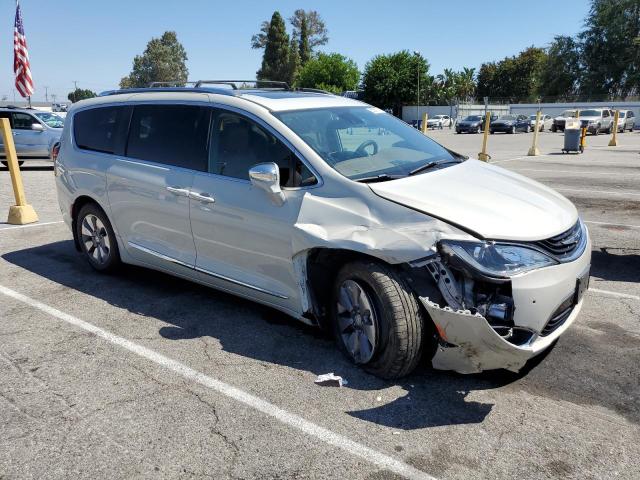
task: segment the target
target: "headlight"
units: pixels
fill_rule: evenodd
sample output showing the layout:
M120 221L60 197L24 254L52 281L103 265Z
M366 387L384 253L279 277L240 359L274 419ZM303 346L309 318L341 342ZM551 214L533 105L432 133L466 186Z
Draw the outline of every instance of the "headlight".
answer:
M509 277L517 274L559 263L541 252L526 247L506 244L500 244L488 242L456 241L442 240L441 245L443 251L454 255L475 269L486 275L494 277Z

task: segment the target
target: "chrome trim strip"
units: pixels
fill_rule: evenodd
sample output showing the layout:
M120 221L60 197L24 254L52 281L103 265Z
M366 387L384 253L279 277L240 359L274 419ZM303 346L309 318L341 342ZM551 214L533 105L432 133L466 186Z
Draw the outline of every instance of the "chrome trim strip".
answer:
M129 246L148 254L152 255L175 264L183 266L191 269L195 268L192 265L188 264L169 256L160 253L140 245L134 242L128 241Z
M287 296L258 287L220 274L215 273L197 266L190 265L181 261L142 246L134 242L128 241L128 244L132 247L143 252L175 264L183 266L196 271L240 286L283 299L289 299Z
M197 271L222 280L257 291L264 293L283 299L288 299L288 297L284 295L274 292L243 282L239 281L223 275L215 273L197 266L194 269Z

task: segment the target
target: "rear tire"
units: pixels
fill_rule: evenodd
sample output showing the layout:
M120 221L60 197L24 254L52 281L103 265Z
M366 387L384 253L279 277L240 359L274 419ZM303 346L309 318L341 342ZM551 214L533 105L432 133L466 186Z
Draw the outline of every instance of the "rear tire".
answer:
M371 261L357 261L345 265L337 274L333 290L332 313L334 335L341 351L352 361L363 366L368 372L385 379L396 379L407 375L413 371L419 362L422 354L425 318L417 299L403 278L383 263Z
M76 232L81 250L89 263L95 270L102 272L114 272L121 264L119 252L116 237L110 222L107 216L101 208L95 203L90 203L83 206L77 216L75 224Z

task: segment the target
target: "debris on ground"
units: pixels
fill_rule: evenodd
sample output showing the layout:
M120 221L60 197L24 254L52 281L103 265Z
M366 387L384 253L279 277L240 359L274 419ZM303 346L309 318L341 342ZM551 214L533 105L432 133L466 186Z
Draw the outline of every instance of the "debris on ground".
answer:
M318 375L315 381L315 383L322 386L326 386L341 387L348 384L347 380L339 376L336 376L333 372L325 374Z

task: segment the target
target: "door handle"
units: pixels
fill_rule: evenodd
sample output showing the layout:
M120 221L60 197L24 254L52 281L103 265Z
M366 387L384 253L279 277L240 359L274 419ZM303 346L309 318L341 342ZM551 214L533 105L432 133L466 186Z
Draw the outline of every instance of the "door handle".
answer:
M198 193L191 191L190 190L189 197L195 200L197 200L204 203L214 203L215 201L213 197L207 192Z
M168 191L175 195L180 196L189 196L189 191L187 188L176 186L167 186L166 189Z

